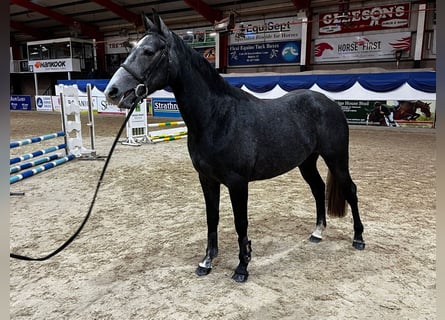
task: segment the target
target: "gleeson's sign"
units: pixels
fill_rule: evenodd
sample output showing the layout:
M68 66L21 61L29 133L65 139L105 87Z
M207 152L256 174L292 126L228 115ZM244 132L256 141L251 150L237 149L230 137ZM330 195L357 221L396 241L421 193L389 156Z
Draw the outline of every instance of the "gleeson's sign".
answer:
M340 17L340 12L319 13L319 34L330 34L354 32L387 30L390 29L409 27L409 19L410 3L403 3L405 4L386 5L364 8L350 9L348 13L348 18L344 18Z

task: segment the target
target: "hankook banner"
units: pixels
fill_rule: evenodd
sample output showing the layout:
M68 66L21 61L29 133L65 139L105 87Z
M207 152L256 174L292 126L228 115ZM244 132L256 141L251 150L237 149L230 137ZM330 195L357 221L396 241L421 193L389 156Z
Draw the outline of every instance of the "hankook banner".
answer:
M76 71L81 72L80 63L80 59L51 59L49 60L31 60L27 63L29 63L29 71L36 73L53 72L67 72Z

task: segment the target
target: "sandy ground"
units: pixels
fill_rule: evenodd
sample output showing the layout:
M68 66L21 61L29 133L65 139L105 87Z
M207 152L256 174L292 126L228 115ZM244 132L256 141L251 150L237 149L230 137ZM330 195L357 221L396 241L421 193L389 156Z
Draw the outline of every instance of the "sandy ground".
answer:
M314 204L310 191L297 170L270 180L251 183L249 203L249 230L253 251L249 280L243 284L234 283L230 277L238 261L237 243L227 189L222 189L219 254L210 276L199 278L193 272L204 254L206 243L206 228L203 198L196 173L192 167L184 140L142 145L138 147L118 145L111 160L90 219L81 234L67 249L45 262L10 261L10 319L238 319L435 319L436 304L435 131L431 129L379 128L352 127L350 141L351 173L358 187L359 203L365 228L364 237L367 244L365 251L356 251L351 246L352 218L328 219L328 227L320 245L307 241L315 222ZM13 253L42 256L57 248L75 232L88 210L104 161L86 161L76 160L12 185L11 192L25 192L24 196L10 196L10 246ZM11 141L60 130L59 114L11 112ZM118 116L96 116L96 151L106 156L123 118ZM324 163L320 161L319 170L325 175Z

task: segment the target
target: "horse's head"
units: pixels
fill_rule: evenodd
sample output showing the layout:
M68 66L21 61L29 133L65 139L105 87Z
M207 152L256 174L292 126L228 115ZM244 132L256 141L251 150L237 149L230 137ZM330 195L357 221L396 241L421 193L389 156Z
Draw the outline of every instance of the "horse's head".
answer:
M421 112L425 114L425 116L429 118L431 115L430 107L430 103L426 103L418 100L417 102L416 100L416 108L420 108Z
M146 33L137 43L119 69L115 72L105 90L105 96L109 102L117 105L121 108L130 108L136 102L141 100L155 91L166 87L168 83L169 71L169 40L171 37L171 32L166 26L160 17L154 12L154 23L144 15L144 21Z

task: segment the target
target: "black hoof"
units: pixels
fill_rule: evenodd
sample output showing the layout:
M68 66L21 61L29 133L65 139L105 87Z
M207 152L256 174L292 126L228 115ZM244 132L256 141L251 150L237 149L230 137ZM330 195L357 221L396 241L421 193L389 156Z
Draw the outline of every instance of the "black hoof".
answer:
M199 276L204 276L208 275L211 271L213 269L209 268L205 268L200 266L199 265L195 271L195 273Z
M356 249L359 250L364 250L365 248L365 242L361 240L353 240L352 246Z
M232 278L235 282L242 283L246 282L248 278L248 274L242 274L234 273L234 276L233 274Z
M316 236L311 235L309 239L311 241L309 242L316 243L320 243L322 240L322 238L314 237Z

